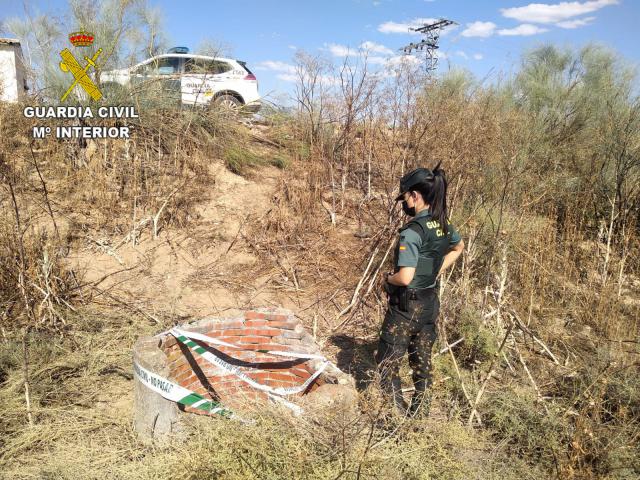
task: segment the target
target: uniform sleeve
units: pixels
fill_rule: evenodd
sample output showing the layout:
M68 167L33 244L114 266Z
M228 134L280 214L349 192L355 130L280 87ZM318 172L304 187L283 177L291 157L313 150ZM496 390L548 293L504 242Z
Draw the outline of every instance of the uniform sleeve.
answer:
M449 245L453 246L457 244L461 241L461 237L460 235L454 226L449 220L447 226L448 231Z
M419 251L422 241L420 235L412 229L405 229L400 234L397 267L417 267L418 261Z

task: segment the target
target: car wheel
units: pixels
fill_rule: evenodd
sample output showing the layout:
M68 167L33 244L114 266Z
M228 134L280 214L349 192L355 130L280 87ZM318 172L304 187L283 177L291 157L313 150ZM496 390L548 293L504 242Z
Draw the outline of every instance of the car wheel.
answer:
M238 113L241 106L241 102L235 97L231 95L221 95L214 99L213 103L215 107L219 109L222 113L227 114L235 115Z

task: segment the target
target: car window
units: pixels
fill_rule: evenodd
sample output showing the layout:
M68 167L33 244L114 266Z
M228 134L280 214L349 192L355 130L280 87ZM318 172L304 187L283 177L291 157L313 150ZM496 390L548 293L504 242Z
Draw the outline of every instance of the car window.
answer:
M238 62L243 68L247 73L252 75L254 73L247 67L246 62L242 61L238 61Z
M180 59L177 57L164 57L155 60L145 65L141 66L141 71L136 73L148 74L161 75L166 75L175 74L179 73L179 65Z
M226 62L217 60L197 59L187 59L185 63L185 73L200 74L220 74L232 70L232 66Z

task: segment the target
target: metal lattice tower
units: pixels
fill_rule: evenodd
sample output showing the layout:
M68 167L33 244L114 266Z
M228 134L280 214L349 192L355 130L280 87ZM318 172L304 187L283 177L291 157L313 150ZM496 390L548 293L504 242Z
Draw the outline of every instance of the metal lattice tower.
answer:
M428 75L437 68L438 60L437 51L439 47L438 42L442 29L451 25L457 24L457 22L446 19L442 19L430 24L425 24L421 27L409 29L416 32L422 33L425 37L418 43L411 43L400 49L406 54L410 54L414 51L424 51L425 55L425 70Z

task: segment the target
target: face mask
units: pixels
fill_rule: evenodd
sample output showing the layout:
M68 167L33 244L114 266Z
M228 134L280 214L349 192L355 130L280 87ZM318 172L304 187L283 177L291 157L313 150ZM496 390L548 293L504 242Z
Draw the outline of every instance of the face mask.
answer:
M415 207L409 207L406 201L403 201L402 204L402 208L404 213L409 216L413 217L417 214L416 213Z

